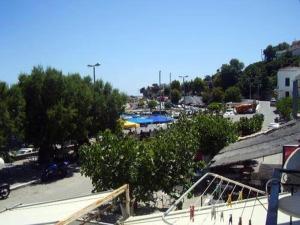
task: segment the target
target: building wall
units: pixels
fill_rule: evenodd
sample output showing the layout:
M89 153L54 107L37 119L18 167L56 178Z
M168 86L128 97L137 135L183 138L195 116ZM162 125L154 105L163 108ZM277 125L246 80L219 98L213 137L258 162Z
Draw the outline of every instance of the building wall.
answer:
M292 97L293 85L293 81L295 80L296 76L300 75L300 67L287 67L279 70L277 74L277 82L278 90L277 88L278 94L278 99L280 99L286 97L287 94ZM289 86L286 85L286 78L289 78Z
M292 55L295 56L300 56L300 47L298 47L292 50Z

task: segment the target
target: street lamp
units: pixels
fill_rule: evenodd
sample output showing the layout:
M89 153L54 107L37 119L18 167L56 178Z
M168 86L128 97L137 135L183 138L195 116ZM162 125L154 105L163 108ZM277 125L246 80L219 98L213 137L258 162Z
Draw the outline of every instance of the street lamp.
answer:
M182 82L184 90L184 108L185 106L185 101L186 103L185 99L186 91L184 81L185 83L185 78L186 78L189 76L187 75L183 76L179 76L181 79L182 77Z
M86 66L91 67L93 68L93 72L94 84L95 86L95 67L102 65L98 63L97 63L93 65L89 64Z

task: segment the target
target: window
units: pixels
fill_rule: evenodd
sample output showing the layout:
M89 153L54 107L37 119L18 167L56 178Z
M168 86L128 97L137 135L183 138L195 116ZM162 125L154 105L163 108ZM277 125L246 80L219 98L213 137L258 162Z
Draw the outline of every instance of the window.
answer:
M289 91L286 91L285 93L285 97L289 97L290 96Z
M290 85L290 78L285 78L285 86L289 87Z

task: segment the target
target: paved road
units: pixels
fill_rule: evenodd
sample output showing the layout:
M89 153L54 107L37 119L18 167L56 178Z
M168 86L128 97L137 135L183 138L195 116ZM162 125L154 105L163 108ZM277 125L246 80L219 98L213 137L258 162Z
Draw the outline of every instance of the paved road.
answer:
M275 117L276 119L276 114L274 113L275 107L271 107L270 105L270 101L260 101L259 106L258 112L263 114L264 116L264 120L262 129L263 131L267 130L270 123L274 122Z
M271 107L269 101L259 101L259 106L257 112L258 113L260 113L264 115L264 120L262 128L262 131L265 131L269 129L268 127L271 122L274 122L274 120L276 116L275 112L274 114L275 107ZM238 115L234 115L232 118L233 121L237 121L242 117L247 117L249 118L254 117L252 116L256 114L236 114Z
M69 177L49 183L45 184L38 184L32 185L25 187L12 191L8 199L0 200L0 211L6 208L11 207L17 204L21 203L25 204L38 202L49 201L68 198L76 197L84 195L90 194L93 188L92 184L90 179L80 175L80 173L74 173L73 176Z

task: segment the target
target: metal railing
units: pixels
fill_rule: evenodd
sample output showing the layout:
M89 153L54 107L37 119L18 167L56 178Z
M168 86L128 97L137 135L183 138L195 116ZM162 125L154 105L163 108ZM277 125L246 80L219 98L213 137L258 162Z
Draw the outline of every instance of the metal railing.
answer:
M210 173L207 173L203 176L186 191L181 197L177 199L169 209L162 215L162 219L166 224L171 225L173 224L167 220L167 216L182 202L185 197L189 194L199 185L210 178L212 179L208 182L210 183L205 183L206 187L202 193L198 196L201 200L203 196L207 195L210 188L214 182L218 183L216 187L214 189L212 193L214 194L216 192L216 188L217 188L221 187L222 183L226 183L225 187L220 189L221 193L220 197L226 190L226 189L230 190L231 194L236 190L234 189L238 189L242 191L244 190L248 190L248 192L256 193L256 196L260 195L264 195L267 193L265 192L260 190L244 184L227 178L217 174L208 172ZM229 188L230 184L232 184L234 188ZM217 201L221 198L219 197ZM231 201L234 202L234 200Z

